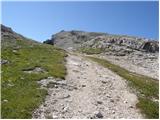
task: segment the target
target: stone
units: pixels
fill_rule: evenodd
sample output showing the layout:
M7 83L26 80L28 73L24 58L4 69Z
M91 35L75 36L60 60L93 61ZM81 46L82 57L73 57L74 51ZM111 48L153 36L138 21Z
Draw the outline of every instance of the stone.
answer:
M101 101L97 101L98 104L102 104L104 102Z
M64 95L64 96L59 99L62 99L69 98L71 96L68 94L66 95Z
M101 112L99 111L97 111L94 113L95 117L99 118L103 118L103 116Z
M52 115L52 119L58 119L58 116L53 113Z
M5 99L4 101L3 99L3 102L7 102L9 101Z
M115 114L115 111L113 109L112 114Z
M11 84L9 82L8 86L10 87L13 87L14 85L15 84Z
M102 80L104 81L100 81L104 84L108 83L107 82L107 81Z
M86 87L86 85L82 85L82 87Z
M129 107L130 108L134 108L131 104Z
M49 77L47 78L49 79L53 79L53 77L51 76Z
M68 111L68 107L64 107L63 110L63 112L67 112Z
M1 62L1 64L8 64L10 62L7 60L2 59Z
M113 103L115 101L112 99L109 101Z

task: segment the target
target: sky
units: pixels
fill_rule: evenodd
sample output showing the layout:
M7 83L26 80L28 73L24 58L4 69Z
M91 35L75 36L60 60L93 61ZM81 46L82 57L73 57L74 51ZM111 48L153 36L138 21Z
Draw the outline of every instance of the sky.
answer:
M2 24L12 28L15 31L27 37L41 42L52 37L50 36L62 30L68 31L71 30L77 30L97 32L103 32L113 34L118 34L136 36L154 39L159 39L159 24L158 1L136 1L132 2L126 1L117 2L113 1L111 2L107 1L95 2L65 2L46 1L40 2L10 2L6 2L2 1L2 12L1 16L2 18Z

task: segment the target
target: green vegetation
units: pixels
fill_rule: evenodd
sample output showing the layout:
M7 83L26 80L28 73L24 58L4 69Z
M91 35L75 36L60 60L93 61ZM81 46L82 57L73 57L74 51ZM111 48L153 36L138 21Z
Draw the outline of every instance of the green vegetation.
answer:
M120 76L127 80L128 80L129 86L137 90L137 94L139 98L139 103L137 105L141 110L146 116L148 118L159 118L159 106L158 102L153 101L153 97L154 99L158 99L159 95L159 91L158 80L156 80L152 78L145 76L134 73L127 70L106 60L93 57L87 57L89 58L96 62L97 62L101 65L108 68Z
M47 77L52 76L62 78L64 78L66 73L66 69L64 65L65 62L64 59L66 55L64 51L49 45L37 43L32 41L26 40L15 40L14 43L7 39L5 41L3 38L2 43L2 54L1 56L2 60L6 60L10 62L7 63L2 65L2 88L1 90L2 94L1 98L2 104L2 118L13 118L11 119L19 118L23 119L24 118L31 118L32 113L34 109L38 107L42 102L47 94L47 91L38 87L40 87L37 83L37 81ZM45 70L47 72L33 73L27 73L22 70L30 68L36 68L34 67L39 67Z
M77 51L83 52L81 53L92 54L99 54L103 52L104 51L100 48L93 48L89 47L91 48L81 48Z

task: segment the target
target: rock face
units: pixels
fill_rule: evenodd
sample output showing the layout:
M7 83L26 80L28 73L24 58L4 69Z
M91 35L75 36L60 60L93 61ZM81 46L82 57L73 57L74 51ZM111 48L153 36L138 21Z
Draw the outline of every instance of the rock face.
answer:
M29 43L29 42L33 44L37 43L35 44L39 43L35 41L25 37L15 32L9 27L7 27L1 24L1 40L2 48L5 47L9 46L10 47L11 46L15 48L13 49L19 49L20 46L17 46L17 42L20 41L24 41Z
M154 52L159 51L159 46L157 41L149 41L147 42L142 45L142 49L147 51L150 52Z
M43 42L46 43L52 41L53 41L54 45L64 49L73 49L73 50L79 47L81 47L81 43L82 44L87 41L92 39L98 36L105 35L105 33L100 33L90 32L78 31L72 30L74 31L64 31L64 30L54 35L51 36L53 37L49 40Z
M82 31L78 31L72 30L74 31L62 31L54 35L53 34L51 39L44 42L45 43L54 45L67 50L75 50L81 48L95 48L102 49L104 53L105 52L111 51L117 53L125 53L123 54L134 52L135 50L138 51L149 52L154 53L159 51L159 46L158 41L155 41L143 38L134 37L122 35L113 35L105 33L87 32Z
M21 35L15 32L9 27L7 27L1 24L1 37L6 38L12 38L12 40L21 39L25 38Z

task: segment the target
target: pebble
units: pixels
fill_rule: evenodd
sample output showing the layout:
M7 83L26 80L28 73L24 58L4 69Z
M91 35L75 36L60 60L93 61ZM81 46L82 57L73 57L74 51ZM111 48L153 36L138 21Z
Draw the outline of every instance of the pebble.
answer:
M17 53L17 50L14 50L11 52L16 53Z
M106 81L100 81L104 84L106 84L108 82Z
M7 102L9 101L5 99L4 101L3 99L3 102Z
M126 101L124 101L124 103L129 103Z
M112 114L115 114L115 111L113 109Z
M82 87L86 87L86 85L82 85Z
M53 77L48 77L48 79L53 79Z
M103 118L103 116L101 112L99 111L97 111L93 114L98 118Z
M130 108L134 108L131 104L129 107Z
M8 86L10 87L13 87L14 85L15 84L11 84L9 82Z
M1 60L1 64L6 64L10 62L7 60Z
M58 119L58 115L57 117L53 112L52 117L54 119Z
M98 104L102 104L104 102L101 101L97 101Z
M71 96L69 95L64 95L64 96L60 98L62 99L69 98Z
M67 112L68 111L68 107L64 107L63 110L63 112Z
M114 102L113 98L112 100L111 98L110 102Z

